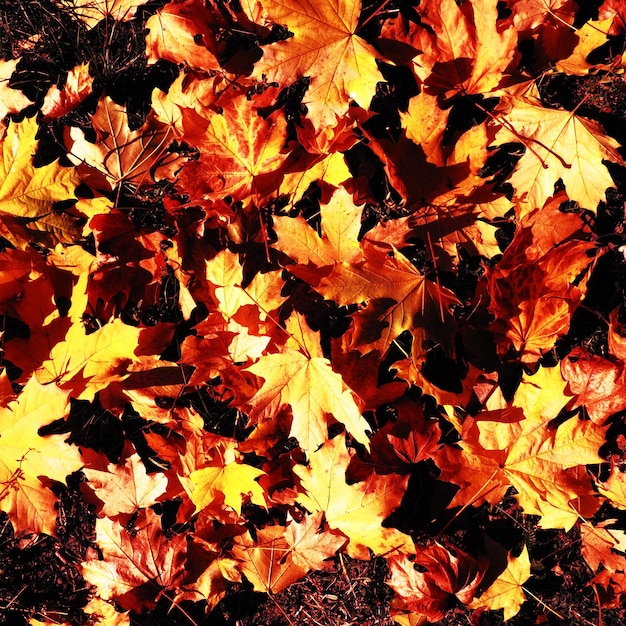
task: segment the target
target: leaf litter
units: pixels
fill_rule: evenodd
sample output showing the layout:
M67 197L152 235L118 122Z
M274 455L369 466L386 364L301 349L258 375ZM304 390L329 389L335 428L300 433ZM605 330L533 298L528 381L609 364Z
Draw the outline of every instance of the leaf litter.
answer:
M510 2L360 2L278 3L23 0L1 10L3 149L11 192L1 199L2 454L0 601L6 623L57 624L377 624L622 623L625 572L622 474L626 447L623 414L613 398L622 391L624 295L622 126L624 22L618 4ZM11 427L15 415L27 418L22 450ZM47 387L55 401L34 403Z

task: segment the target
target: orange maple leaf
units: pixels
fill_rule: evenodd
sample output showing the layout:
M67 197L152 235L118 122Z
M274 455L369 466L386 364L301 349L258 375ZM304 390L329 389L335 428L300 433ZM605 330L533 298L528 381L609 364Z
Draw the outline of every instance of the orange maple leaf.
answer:
M221 113L208 110L203 113L204 118L203 127L196 127L193 133L187 133L187 139L197 147L200 153L199 160L187 164L181 172L180 182L191 194L191 202L205 202L230 196L236 200L253 199L260 203L271 193L278 189L281 178L280 169L287 156L283 149L286 139L286 123L283 116L276 115L265 118L260 115L253 99L249 100L244 93L229 92L230 97L220 101Z
M517 43L517 34L510 24L497 19L496 0L478 0L465 5L459 5L453 0L428 0L420 3L418 9L423 25L429 30L422 33L417 47L424 52L414 59L415 73L430 87L441 91L447 96L463 93L475 94L489 92L497 86L514 56Z
M149 31L146 40L146 51L150 65L162 59L178 63L184 63L191 68L207 72L220 69L216 54L215 33L213 27L214 17L210 10L206 8L205 3L198 0L185 0L181 2L169 2L146 21L146 27Z
M285 25L294 37L264 47L263 56L255 65L255 75L287 85L300 78L310 77L310 85L303 101L308 110L308 115L317 130L336 126L339 119L347 113L350 101L355 101L362 107L366 109L375 93L377 84L382 78L375 61L377 54L374 48L359 37L356 32L361 8L361 2L349 0L321 0L304 2L292 0L266 0L262 5L267 21Z
M482 579L487 565L486 558L476 559L456 548L448 549L436 542L424 548L416 546L416 557L412 559L406 555L391 555L388 560L391 576L387 583L395 592L402 602L403 607L427 617L429 621L437 621L443 619L448 609L451 598L455 596L464 603L469 603Z
M324 529L320 530L323 515L319 513L307 516L299 523L292 520L287 526L269 526L257 531L257 538L253 541L248 533L235 539L235 545L232 551L234 557L241 561L241 570L257 591L278 593L310 572L323 569L330 565L329 561L346 542L345 538Z
M340 305L365 304L363 308L354 314L355 326L352 337L352 346L363 353L377 349L383 355L394 341L403 331L410 331L413 336L412 355L414 361L418 366L424 361L429 341L440 343L452 353L453 349L453 338L457 325L451 307L459 302L454 293L426 277L399 251L382 243L363 241L363 261L351 264L337 262L328 276L323 277L317 290L327 298L337 301Z
M139 455L135 453L128 457L123 465L117 464L109 464L107 470L84 468L84 472L89 482L89 487L93 489L102 503L101 513L109 517L124 513L131 514L142 508L151 506L156 503L159 497L163 495L167 488L168 478L162 474L148 474L144 465L140 460Z

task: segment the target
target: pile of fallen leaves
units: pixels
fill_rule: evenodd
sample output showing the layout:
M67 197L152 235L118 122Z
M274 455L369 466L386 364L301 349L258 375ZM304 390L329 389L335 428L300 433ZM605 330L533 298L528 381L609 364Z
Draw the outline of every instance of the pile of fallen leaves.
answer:
M498 624L533 606L532 620L622 623L626 586L626 308L625 173L621 147L626 135L614 113L622 105L626 16L620 1L526 0L297 0L21 0L2 10L0 83L0 303L2 317L0 387L0 607L0 623L123 625L154 613L174 624L227 623L232 600L243 590L267 594L287 623L303 621L306 606L283 608L303 580L320 590L315 571L347 586L347 565L372 561L394 599L378 616L406 626L445 619ZM540 599L558 587L577 592L573 602Z

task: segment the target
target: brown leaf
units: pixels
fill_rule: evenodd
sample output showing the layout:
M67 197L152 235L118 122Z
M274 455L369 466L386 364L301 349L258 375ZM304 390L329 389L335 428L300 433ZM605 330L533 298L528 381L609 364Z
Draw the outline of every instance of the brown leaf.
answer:
M168 177L183 165L177 155L168 153L167 149L176 137L172 127L157 121L151 117L137 130L130 130L125 106L117 105L110 97L106 96L100 99L96 112L92 117L92 123L97 135L96 144L87 140L83 131L75 127L70 128L70 135L72 142L70 155L75 164L83 163L101 176L97 178L92 177L90 183L103 190L111 190L124 183L135 187L150 184L157 180Z
M100 597L105 600L115 600L125 608L140 611L144 608L152 608L155 602L154 598L161 592L175 592L184 579L187 543L185 534L177 535L168 540L163 533L158 516L150 509L145 509L139 512L134 529L128 530L120 523L106 517L98 519L96 525L96 541L102 553L103 560L92 559L84 562L82 568L85 579L97 587Z

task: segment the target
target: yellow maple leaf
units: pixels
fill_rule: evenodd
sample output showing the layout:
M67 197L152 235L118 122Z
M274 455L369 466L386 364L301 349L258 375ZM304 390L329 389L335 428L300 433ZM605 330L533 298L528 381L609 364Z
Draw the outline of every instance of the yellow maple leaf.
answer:
M256 480L266 473L243 462L233 448L227 447L215 456L213 465L195 470L189 476L194 486L190 497L197 510L201 510L218 502L218 507L222 502L241 515L242 500L249 495L250 501L262 507L266 507L264 490Z
M281 276L282 270L271 271L264 273L257 273L251 282L244 288L243 268L238 259L238 255L226 249L221 251L214 257L206 262L206 278L215 289L215 294L220 312L227 318L233 317L245 305L256 305L258 312L258 317L263 321L270 312L275 310L287 299L281 295L281 291L284 286L284 282Z
M90 622L95 626L130 626L130 615L128 611L121 612L116 610L113 604L102 599L96 596L85 606L83 610L89 617Z
M38 128L35 118L28 118L17 124L11 123L5 132L2 140L0 166L0 234L17 247L24 249L29 241L37 241L53 247L57 242L71 243L81 235L82 229L77 219L66 213L53 211L53 203L73 198L75 188L80 181L74 169L60 166L57 161L42 167L34 167L33 156L37 150L38 142L35 138Z
M584 470L584 465L602 462L597 450L604 444L604 429L591 422L571 418L556 429L548 428L549 421L558 415L566 400L563 394L564 384L558 368L543 368L534 376L526 376L513 401L514 407L479 413L475 418L467 418L462 427L462 453L447 447L433 454L442 471L441 478L462 486L449 506L475 504L487 501L495 505L512 485L517 491L517 499L526 513L541 516L540 527L570 529L578 520L580 507L588 507L593 502L590 479Z
M61 418L66 414L68 406L68 392L53 386L43 386L31 377L16 400L0 411L0 509L6 511L18 529L55 535L55 518L53 514L56 498L52 492L40 482L39 476L63 482L68 474L80 469L82 462L77 448L65 444L61 436L54 435L39 437L36 431L53 419Z
M298 523L293 520L288 524L285 530L285 537L291 548L291 558L294 563L304 568L306 572L320 570L330 565L329 559L336 555L346 542L345 537L322 528L323 512L318 512L306 516Z
M327 359L317 356L310 358L300 352L290 349L284 349L282 353L265 355L246 370L264 378L264 383L250 401L252 418L261 421L274 417L282 407L288 405L292 408L293 417L290 435L297 439L302 449L308 451L314 450L328 438L327 415L331 415L345 426L348 432L364 446L369 447L367 432L369 426L362 416L354 394L345 384L341 376L333 371L330 363Z
M615 186L603 159L622 165L624 161L618 152L619 143L605 133L599 123L580 116L573 112L546 108L537 101L517 98L509 98L501 103L509 109L502 116L503 123L496 135L497 143L522 142L527 146L510 179L519 207L519 218L536 208L543 207L547 199L553 195L555 183L562 178L569 198L580 203L583 208L595 211L599 202L605 199L605 189Z
M523 590L523 585L530 577L530 561L527 548L525 545L519 557L508 556L506 569L479 598L475 598L468 606L473 609L483 608L490 610L504 609L504 619L508 620L518 613L521 606L526 599Z
M383 527L382 523L400 503L409 477L391 474L385 475L372 474L364 481L348 485L346 481L346 470L351 458L345 446L345 434L341 435L326 441L321 447L310 454L308 467L297 465L293 471L300 479L304 492L297 496L297 501L311 512L324 512L326 521L331 529L337 529L349 538L348 553L359 558L369 558L368 548L376 554L383 554L395 550L412 550L412 543L407 535L391 527Z
M361 259L362 255L358 239L361 223L362 207L358 207L354 202L351 195L344 188L337 188L328 203L322 203L320 207L322 237L311 227L301 215L295 218L276 216L274 220L274 227L279 239L280 250L286 253L297 262L298 266L289 268L294 274L315 286L325 274L329 273L335 262L353 263Z
M582 76L587 74L593 69L600 69L595 65L590 64L587 60L587 58L593 50L607 43L609 36L612 24L615 19L616 15L614 14L603 20L591 20L582 25L576 32L578 43L570 55L567 58L556 61L556 66L559 71L569 75L577 75ZM610 67L606 65L607 71Z
M81 323L74 323L67 332L65 340L56 344L50 352L50 357L37 371L37 379L44 384L55 382L60 385L73 380L77 383L75 391L80 399L93 399L95 393L115 380L120 380L127 374L127 366L138 358L133 352L139 344L141 329L124 324L120 319L115 319L88 335ZM84 381L84 385L78 384L79 377ZM80 386L84 387L84 391L80 391Z

